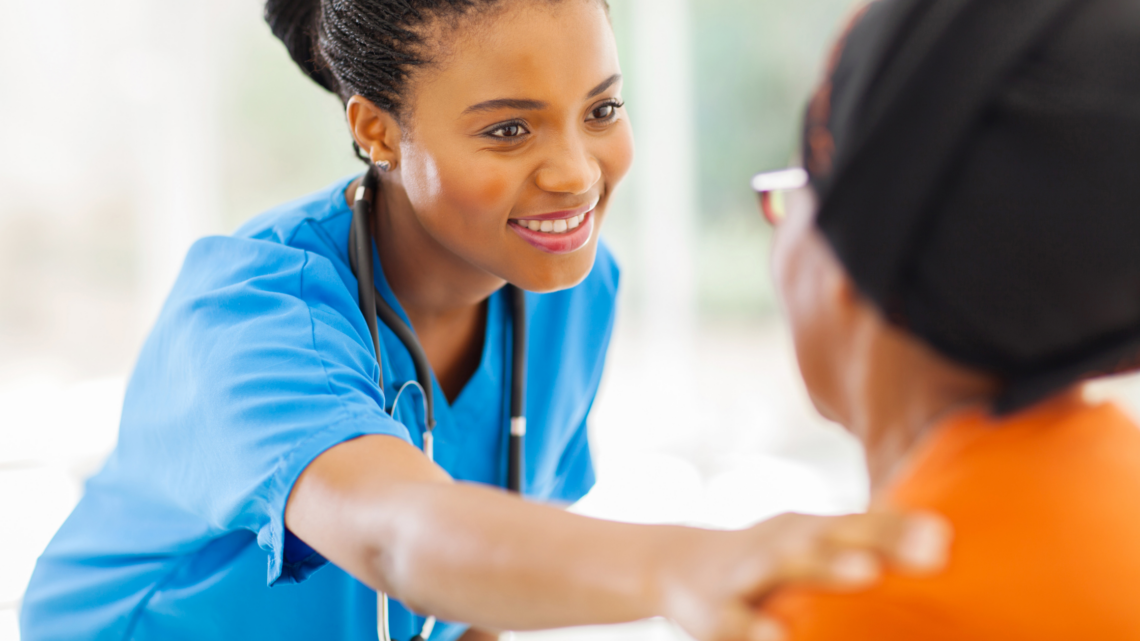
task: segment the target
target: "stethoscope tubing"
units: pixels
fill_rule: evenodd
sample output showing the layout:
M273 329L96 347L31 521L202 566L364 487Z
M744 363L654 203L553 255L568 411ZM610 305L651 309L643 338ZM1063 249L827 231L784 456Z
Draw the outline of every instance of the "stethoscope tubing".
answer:
M508 452L508 472L507 487L509 491L521 493L524 475L524 441L526 433L526 384L527 332L525 291L512 285L507 285L510 300L513 341L512 356L510 422Z
M357 277L360 310L365 318L372 341L379 371L377 384L384 390L383 366L379 337L379 321L388 327L404 345L413 361L417 381L424 399L425 429L423 436L425 455L434 460L432 432L435 428L433 375L429 361L415 333L375 288L372 248L371 210L378 183L374 170L370 169L365 175L356 191L349 237L349 261L353 274ZM512 347L510 391L510 415L508 437L508 466L506 484L508 491L521 494L525 475L524 469L526 425L525 417L527 338L526 293L509 283L506 287L513 336ZM381 641L391 641L388 619L388 596L381 591L378 595L378 635ZM420 633L410 641L421 641L429 637L435 625L435 617L428 617ZM396 409L394 405L384 410L392 415Z

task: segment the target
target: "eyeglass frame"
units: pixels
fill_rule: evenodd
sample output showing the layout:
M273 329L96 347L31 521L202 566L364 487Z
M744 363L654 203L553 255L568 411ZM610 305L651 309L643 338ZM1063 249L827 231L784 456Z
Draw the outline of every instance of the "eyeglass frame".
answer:
M808 172L799 166L780 170L756 173L751 179L750 184L753 191L757 193L761 212L765 219L773 226L778 226L784 217L777 212L773 198L775 193L789 191L803 188L809 185L810 179Z

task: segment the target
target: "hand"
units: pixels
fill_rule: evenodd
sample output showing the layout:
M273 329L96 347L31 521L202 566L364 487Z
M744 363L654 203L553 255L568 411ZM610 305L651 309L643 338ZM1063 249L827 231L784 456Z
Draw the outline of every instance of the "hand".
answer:
M708 536L696 536L674 554L661 577L662 612L699 641L777 641L784 637L779 624L759 613L759 606L776 588L788 583L806 583L836 590L856 590L871 586L881 577L884 562L900 572L916 574L935 573L945 566L951 531L945 520L935 515L901 515L882 513L827 517L786 514L739 532L705 532Z

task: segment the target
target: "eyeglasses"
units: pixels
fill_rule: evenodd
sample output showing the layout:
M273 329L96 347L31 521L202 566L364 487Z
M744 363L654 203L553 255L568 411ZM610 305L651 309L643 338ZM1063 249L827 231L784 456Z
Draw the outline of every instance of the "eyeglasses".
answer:
M801 168L791 168L783 170L756 174L751 180L751 187L758 194L761 211L767 221L774 226L780 224L786 216L786 197L787 192L805 187L809 182L808 172Z

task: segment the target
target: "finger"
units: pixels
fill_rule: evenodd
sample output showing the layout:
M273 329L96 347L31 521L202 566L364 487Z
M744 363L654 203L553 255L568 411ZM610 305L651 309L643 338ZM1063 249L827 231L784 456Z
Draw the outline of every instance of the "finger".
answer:
M775 584L802 583L839 591L861 590L871 586L881 578L883 570L880 556L874 552L858 549L831 549L827 547L818 547L810 553L789 557L780 567Z
M760 614L754 618L749 628L748 636L747 637L748 641L784 641L787 636L785 629L777 620L764 614Z
M726 641L784 641L787 635L783 626L775 619L741 603L732 606L723 611L715 633L709 637Z
M791 583L804 583L832 589L861 589L877 581L882 573L882 557L877 545L882 537L870 534L871 527L848 517L829 517L794 514L784 514L751 529L765 553L754 558L767 560L765 581L755 583L750 597L754 603L760 603L777 587ZM748 564L739 566L748 575Z
M948 559L949 547L952 536L950 525L943 517L932 513L919 512L907 514L879 513L852 515L837 518L825 527L821 539L827 546L838 549L874 551L889 560L896 568L905 572L921 574L937 572L944 568Z
M907 527L898 543L893 557L902 569L915 574L931 574L944 570L949 561L953 532L950 522L939 514L928 513L910 517Z

